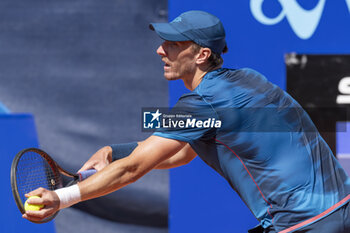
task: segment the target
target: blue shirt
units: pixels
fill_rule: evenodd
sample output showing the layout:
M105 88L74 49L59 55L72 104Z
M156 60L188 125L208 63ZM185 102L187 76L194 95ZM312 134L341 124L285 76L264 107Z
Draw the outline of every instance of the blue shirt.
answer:
M315 217L314 221L324 217L347 202L350 197L350 180L333 155L330 149L318 132L308 115L292 97L254 70L248 69L231 70L223 68L207 73L203 78L200 84L191 92L182 96L174 107L196 119L221 121L220 127L193 127L161 128L153 134L157 136L188 142L203 160L225 178L242 199L264 228L273 225L276 230L280 231Z

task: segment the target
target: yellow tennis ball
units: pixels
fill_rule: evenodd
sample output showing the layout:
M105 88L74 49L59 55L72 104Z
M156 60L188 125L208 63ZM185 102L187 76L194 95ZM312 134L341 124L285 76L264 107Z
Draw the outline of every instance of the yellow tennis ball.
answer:
M24 207L25 211L37 211L43 208L45 206L43 205L39 205L29 204L27 201L32 198L41 198L38 196L30 196L25 203Z

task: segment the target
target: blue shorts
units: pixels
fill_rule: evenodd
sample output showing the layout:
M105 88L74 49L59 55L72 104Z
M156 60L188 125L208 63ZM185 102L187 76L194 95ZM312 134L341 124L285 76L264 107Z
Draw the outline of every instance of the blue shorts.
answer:
M348 202L329 215L311 224L296 230L289 232L292 233L350 233L350 203ZM263 229L262 227L258 227L249 231L249 232L266 233L278 233L273 228Z

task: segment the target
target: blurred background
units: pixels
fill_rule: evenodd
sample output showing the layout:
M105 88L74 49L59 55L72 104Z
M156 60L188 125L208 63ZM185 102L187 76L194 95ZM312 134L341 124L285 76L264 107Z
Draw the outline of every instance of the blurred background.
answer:
M64 168L73 172L78 170L91 155L104 145L142 140L149 135L141 132L141 108L149 106L168 106L168 85L162 74L162 63L155 52L161 41L148 27L149 23L167 21L167 2L160 0L137 1L115 0L98 1L90 0L72 0L56 1L36 0L30 1L16 0L0 1L0 102L12 113L30 113L34 116L40 148L46 151ZM56 232L99 232L103 228L103 232L144 232L167 232L168 220L168 170L158 170L148 174L136 183L108 196L78 205L66 211L62 211L55 220Z
M16 153L25 147L38 145L68 170L75 171L100 147L110 144L142 140L150 134L141 131L141 111L143 107L171 107L186 90L181 82L166 82L162 73L162 63L155 51L162 41L148 28L149 22L165 22L188 10L204 10L219 16L226 29L229 52L224 55L224 66L232 68L250 67L262 73L271 81L286 90L308 110L321 130L322 135L345 168L350 171L349 115L350 93L350 0L333 1L319 0L302 1L242 0L235 1L183 0L63 0L59 1L43 0L0 0L0 126L0 159L5 168L1 172L1 182L5 190L0 197L8 199L8 212L0 214L6 232L50 232L119 233L138 232L209 232L244 232L258 224L253 216L223 179L198 159L183 167L165 171L153 171L135 183L107 196L86 202L60 212L54 221L47 224L37 225L20 218L20 214L14 203L10 188L9 173L11 162Z

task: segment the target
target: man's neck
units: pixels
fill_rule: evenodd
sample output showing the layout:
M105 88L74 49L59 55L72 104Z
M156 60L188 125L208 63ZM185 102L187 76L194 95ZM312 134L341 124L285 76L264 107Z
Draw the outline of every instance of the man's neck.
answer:
M191 78L183 79L185 86L185 87L191 91L193 91L200 83L202 79L205 75L208 72L199 72L197 69L197 71Z
M202 80L203 77L208 73L221 67L219 65L218 67L214 67L210 69L205 70L199 69L198 68L194 74L191 78L183 78L184 83L186 88L192 91L199 85Z

